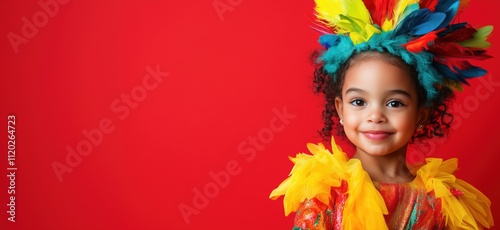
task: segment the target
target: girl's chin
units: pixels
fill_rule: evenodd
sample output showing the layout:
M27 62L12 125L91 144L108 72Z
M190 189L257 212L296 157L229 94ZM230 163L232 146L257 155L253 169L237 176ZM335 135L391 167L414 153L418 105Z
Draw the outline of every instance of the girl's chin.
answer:
M389 155L393 152L389 152L386 151L382 152L367 152L365 153L371 156L378 156L380 157Z
M397 146L379 145L361 145L362 147L358 149L362 149L364 153L371 156L379 156L379 157L391 155L399 152L401 153L405 153L406 151L405 146Z

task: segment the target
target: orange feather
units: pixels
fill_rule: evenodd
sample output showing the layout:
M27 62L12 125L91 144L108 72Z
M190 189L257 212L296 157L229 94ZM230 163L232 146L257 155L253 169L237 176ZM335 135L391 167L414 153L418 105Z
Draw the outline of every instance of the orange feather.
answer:
M437 34L440 30L436 31L433 31L417 39L410 41L404 45L408 51L415 53L421 52L429 49L429 45L434 42L434 40L438 37Z

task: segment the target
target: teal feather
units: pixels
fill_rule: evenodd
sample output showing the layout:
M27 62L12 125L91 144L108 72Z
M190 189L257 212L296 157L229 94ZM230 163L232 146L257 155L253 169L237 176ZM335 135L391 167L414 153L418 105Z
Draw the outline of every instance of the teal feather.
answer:
M443 77L432 67L433 55L427 52L417 53L408 52L401 44L407 43L411 38L407 36L400 36L394 37L394 34L390 32L385 32L387 33L374 34L369 41L354 46L350 38L346 36L324 35L320 36L320 43L324 46L330 46L319 58L318 61L322 62L324 70L337 82L337 73L341 65L347 61L354 53L358 53L369 50L374 50L380 52L387 52L399 57L406 63L415 67L418 72L418 78L421 85L426 89L428 102L436 97L438 93L434 86L436 83L441 84L443 83Z

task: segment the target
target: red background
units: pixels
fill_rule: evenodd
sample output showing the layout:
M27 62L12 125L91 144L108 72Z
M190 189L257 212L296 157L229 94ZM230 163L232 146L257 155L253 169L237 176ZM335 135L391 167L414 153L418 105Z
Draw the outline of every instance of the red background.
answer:
M274 201L268 199L269 194L287 175L292 165L286 157L306 150L305 143L321 141L316 131L321 128L322 99L312 93L312 67L309 62L309 55L317 46L318 34L309 28L313 11L313 1L208 1L160 1L69 1L43 23L26 43L19 44L17 53L8 38L10 32L23 36L24 16L30 21L44 9L35 1L0 1L1 111L5 131L8 114L16 114L17 171L16 176L16 223L7 222L7 178L0 175L0 229L291 229L293 216L284 217L281 199ZM491 198L495 220L500 221L500 198L496 195L500 184L496 169L500 151L499 131L500 71L494 59L483 62L497 86L476 90L482 83L476 79L457 98L457 103L465 106L465 110L456 116L460 123L444 143L433 144L418 152L427 152L429 156L449 158L458 157L461 165L457 175L474 185ZM109 119L112 131L103 135L101 142L92 148L71 173L64 173L60 183L52 166L55 161L65 165L68 147L75 149L88 138L81 132L97 129L102 119ZM472 1L468 11L460 17L480 27L487 24L499 25L495 9L482 1ZM144 91L146 95L136 94L141 100L132 107L120 102L122 96L139 92L149 66L155 69L157 64L160 71L169 73L155 89ZM194 206L195 191L206 189L211 197L199 204L187 225L178 207ZM227 170L228 164L230 173L222 188L216 187L210 173ZM7 133L4 132L2 160L0 172L7 175ZM493 32L490 54L499 57L499 35ZM275 113L286 108L289 117L286 125ZM226 4L228 10L218 13L213 3ZM258 142L252 148L251 139L260 135L266 143ZM113 103L122 106L120 112L112 107ZM421 155L411 155L416 159L421 159Z

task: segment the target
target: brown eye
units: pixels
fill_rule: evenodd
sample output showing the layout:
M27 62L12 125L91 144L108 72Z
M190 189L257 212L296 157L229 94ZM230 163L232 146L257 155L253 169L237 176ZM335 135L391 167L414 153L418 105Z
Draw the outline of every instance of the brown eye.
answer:
M366 102L360 99L357 99L353 100L349 103L355 106L365 106L366 104Z
M404 104L402 102L395 100L388 102L387 106L390 107L396 108L404 106Z

